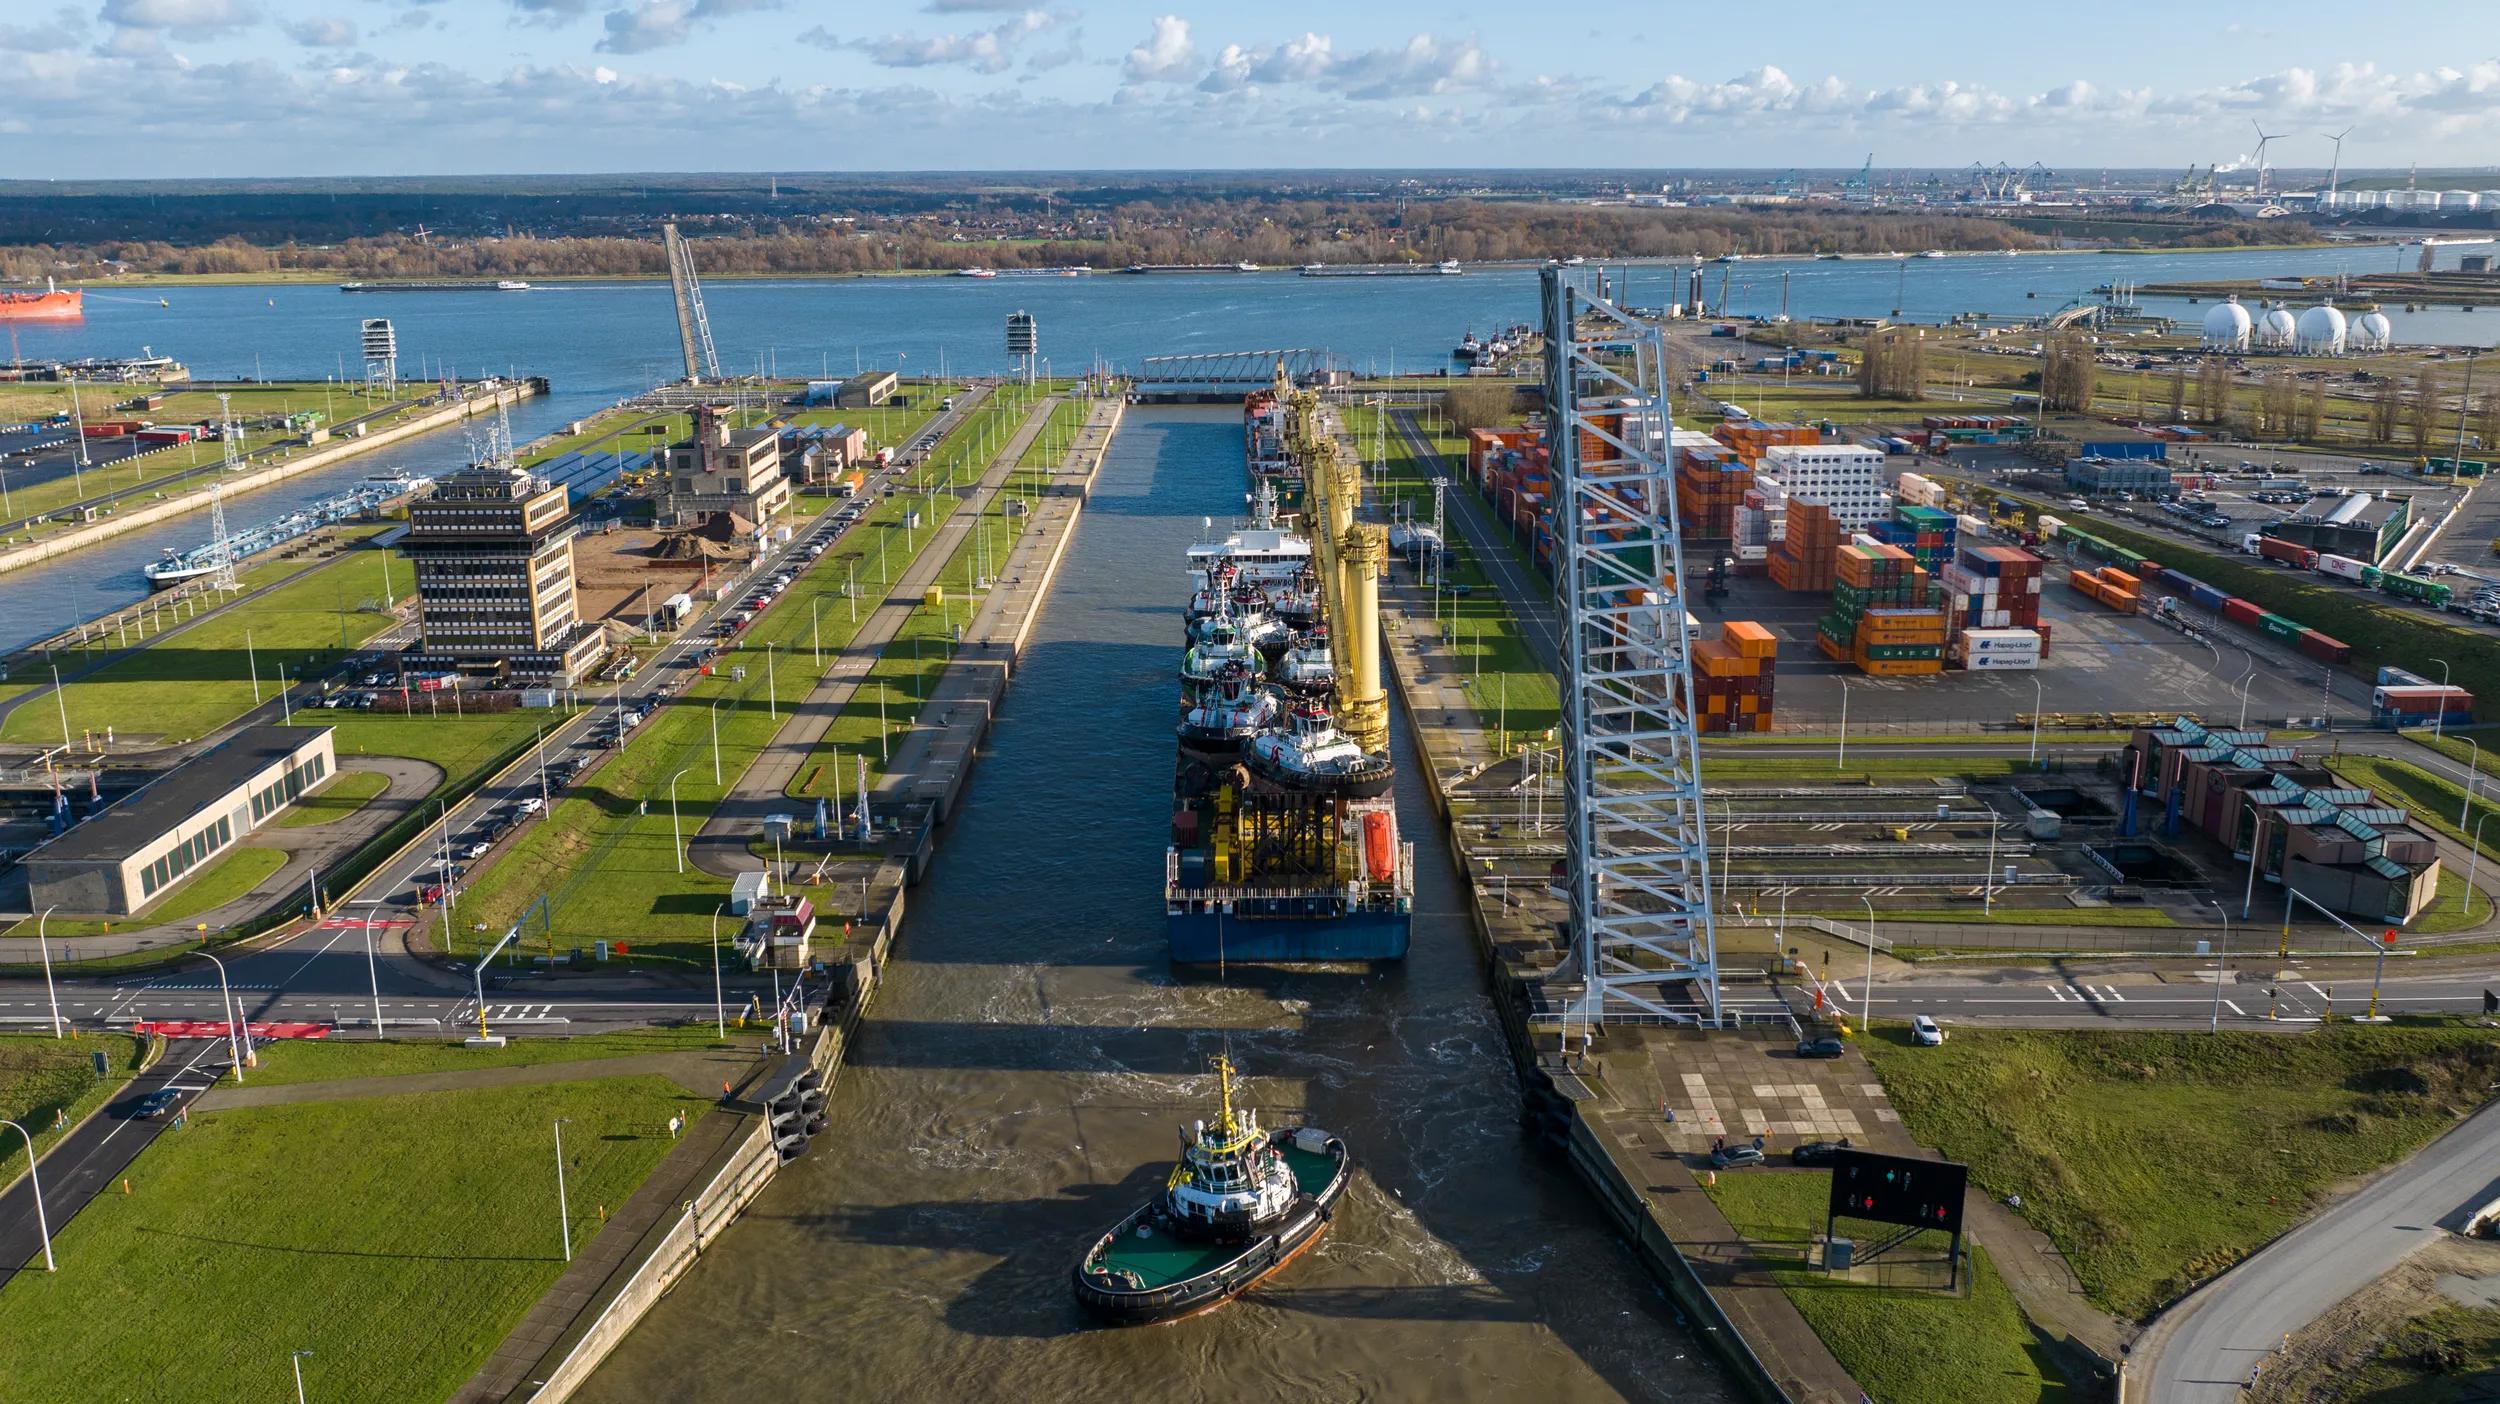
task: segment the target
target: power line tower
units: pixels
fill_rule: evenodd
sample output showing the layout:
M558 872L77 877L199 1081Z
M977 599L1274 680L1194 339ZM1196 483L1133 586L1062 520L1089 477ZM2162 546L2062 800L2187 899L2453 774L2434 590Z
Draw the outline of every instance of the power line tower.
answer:
M663 224L664 242L681 342L685 378L692 382L720 379L719 365L689 247L674 222Z
M1615 1015L1717 1024L1720 1009L1688 631L1671 465L1667 351L1663 330L1604 297L1600 270L1548 267L1542 275L1546 399L1556 493L1559 616L1565 623L1561 745L1565 775L1569 933L1578 988L1570 1015L1594 1026Z
M239 589L233 550L222 500L224 476L239 470L242 466L236 452L237 434L231 415L229 395L222 393L218 396L220 408L220 435L222 454L221 476L212 481L211 504L211 563L210 587L221 592L232 592Z

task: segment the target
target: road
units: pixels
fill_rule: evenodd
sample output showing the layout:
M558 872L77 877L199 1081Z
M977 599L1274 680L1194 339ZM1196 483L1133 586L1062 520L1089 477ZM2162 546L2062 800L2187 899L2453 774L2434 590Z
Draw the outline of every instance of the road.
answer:
M226 1043L220 1040L187 1040L172 1042L157 1063L134 1079L123 1093L47 1151L39 1164L45 1221L54 1235L94 1196L111 1186L153 1139L173 1125L173 1115L151 1120L135 1115L137 1103L151 1093L171 1086L185 1101L208 1088L229 1065ZM21 1269L41 1270L41 1250L32 1179L22 1176L0 1194L0 1286Z
M2135 1345L2131 1360L2140 1397L2166 1404L2235 1404L2253 1368L2261 1368L2289 1333L2294 1333L2458 1223L2450 1218L2500 1195L2500 1105L2487 1107L2409 1159L2269 1246L2159 1317Z
M2217 986L2215 965L2206 962L2183 968L2171 961L2162 973L2114 973L2111 962L2080 968L2069 962L1984 976L1911 974L1897 979L1878 970L1873 999L1874 1016L1897 1021L1922 1012L1946 1023L2002 1023L2029 1026L2208 1026L2219 1015L2220 1026L2248 1029L2274 1025L2315 1026L2330 1012L2341 1020L2366 1013L2372 986L2368 964L2360 961L2328 975L2287 966L2273 956L2271 931L2264 933L2265 953L2236 961ZM2388 975L2380 984L2380 1007L2383 1013L2467 1014L2482 1011L2484 990L2500 991L2500 962L2491 968ZM1833 969L1807 982L1807 1000L1819 984L1828 1004L1862 1016L1867 1009L1865 974L1842 956Z

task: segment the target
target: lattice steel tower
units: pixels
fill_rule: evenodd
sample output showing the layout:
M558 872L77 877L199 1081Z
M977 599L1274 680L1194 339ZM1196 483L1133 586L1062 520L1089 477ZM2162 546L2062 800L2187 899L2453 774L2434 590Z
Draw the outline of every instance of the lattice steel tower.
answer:
M1558 613L1565 625L1562 725L1571 973L1570 1018L1593 1024L1621 1016L1717 1024L1720 1008L1687 620L1673 488L1664 332L1609 300L1602 270L1549 267L1542 273L1546 397L1555 491Z
M686 381L698 383L722 378L690 249L674 222L663 224L664 250L669 269Z

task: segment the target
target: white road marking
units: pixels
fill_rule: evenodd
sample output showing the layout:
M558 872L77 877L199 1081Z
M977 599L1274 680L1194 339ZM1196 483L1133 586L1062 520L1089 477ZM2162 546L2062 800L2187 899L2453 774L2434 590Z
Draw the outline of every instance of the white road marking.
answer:
M2221 1003L2226 1007L2237 1017L2246 1017L2245 1012L2233 1000L2225 999Z

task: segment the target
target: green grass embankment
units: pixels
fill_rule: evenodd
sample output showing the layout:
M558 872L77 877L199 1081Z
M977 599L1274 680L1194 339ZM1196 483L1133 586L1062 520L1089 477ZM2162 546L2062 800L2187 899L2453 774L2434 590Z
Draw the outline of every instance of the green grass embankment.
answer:
M271 1086L369 1077L400 1076L633 1057L672 1052L761 1047L762 1033L744 1033L732 1022L726 1041L719 1037L708 1007L699 1022L678 1026L643 1028L580 1036L516 1038L499 1047L471 1047L461 1043L427 1040L274 1040L259 1051L259 1063L250 1071L250 1086Z
M2315 1211L2342 1183L2408 1155L2481 1104L2500 1072L2500 1046L2481 1030L2332 1025L2293 1038L2263 1033L1957 1031L1941 1048L1916 1048L1892 1027L1861 1043L1911 1133L1946 1156L1970 1164L1974 1193L2021 1196L2023 1216L2054 1239L2094 1303L2123 1317L2141 1320Z
M1984 1250L1971 1247L1968 1289L1959 1296L1924 1287L1896 1287L1836 1280L1806 1263L1806 1253L1824 1229L1830 1177L1826 1170L1764 1170L1724 1174L1706 1192L1740 1235L1758 1251L1766 1269L1850 1376L1873 1398L1937 1404L2038 1404L2069 1399L2069 1393ZM1930 1232L1893 1251L1911 1258L1941 1255L1950 1239Z
M348 817L388 789L389 777L377 771L350 771L342 770L313 794L306 796L284 810L272 821L276 827L295 828L316 826Z
M710 1105L656 1075L200 1112L153 1143L127 1171L131 1193L100 1195L57 1232L58 1273L20 1273L0 1289L0 1373L13 1397L50 1400L291 1398L291 1352L302 1351L306 1396L346 1404L447 1398L483 1361L566 1266L558 1229L554 1123L563 1118L566 1196L574 1247L589 1241L670 1149L670 1116L702 1117Z
M138 1070L146 1041L128 1035L85 1032L56 1040L47 1027L43 1032L0 1033L0 1118L18 1123L34 1136L37 1149L46 1149L93 1110L111 1100ZM26 1144L15 1133L0 1127L0 1186L10 1182L27 1168ZM94 1054L104 1052L108 1073L99 1080L94 1070Z

